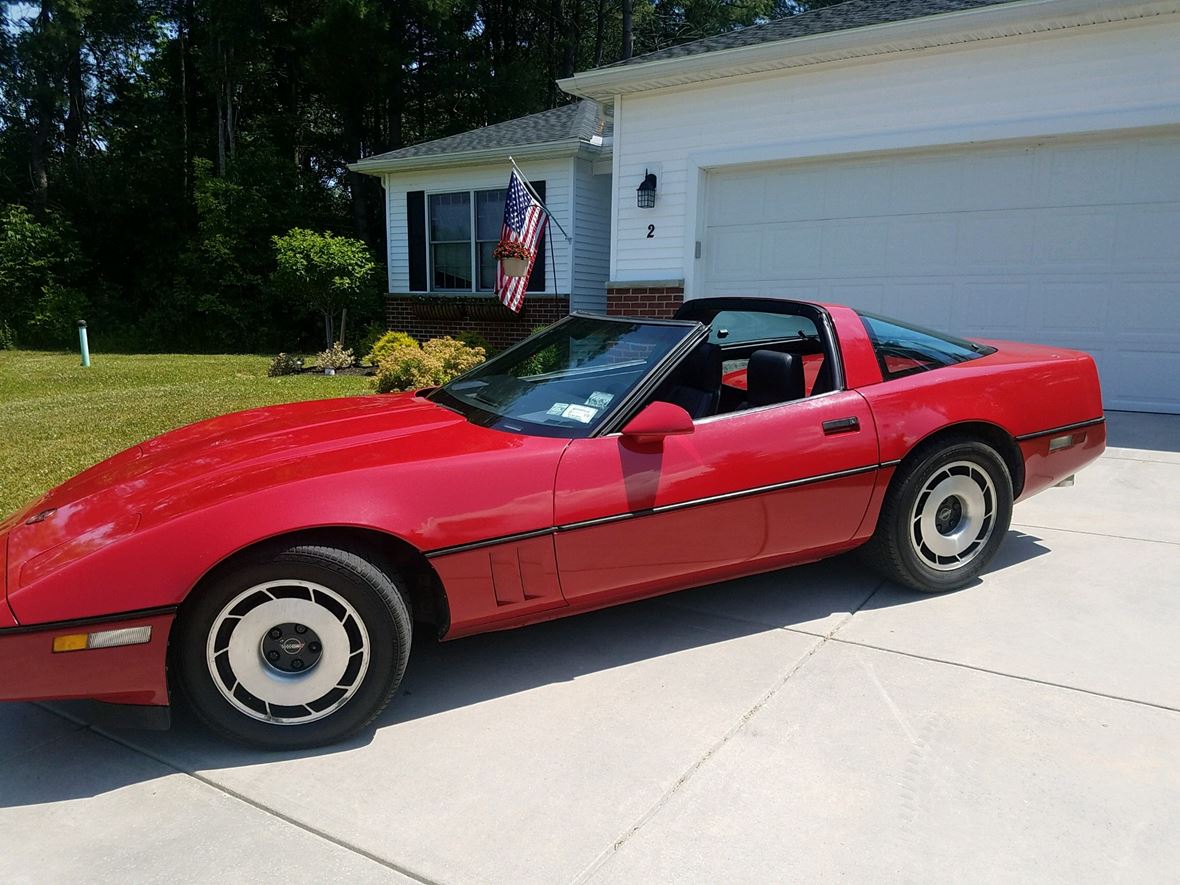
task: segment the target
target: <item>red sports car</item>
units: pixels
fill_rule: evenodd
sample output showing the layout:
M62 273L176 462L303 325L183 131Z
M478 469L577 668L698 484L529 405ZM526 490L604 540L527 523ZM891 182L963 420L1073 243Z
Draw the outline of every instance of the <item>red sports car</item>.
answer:
M964 588L987 566L1009 527L1013 502L1064 481L1104 450L1105 428L1096 365L1084 352L996 341L967 341L837 305L724 297L689 301L672 320L573 314L439 389L268 407L212 419L152 439L94 466L0 523L0 700L92 699L167 715L171 690L181 690L208 725L239 741L274 748L308 747L338 740L369 724L392 698L409 659L413 621L431 623L443 639L507 628L860 549L887 578L920 591Z

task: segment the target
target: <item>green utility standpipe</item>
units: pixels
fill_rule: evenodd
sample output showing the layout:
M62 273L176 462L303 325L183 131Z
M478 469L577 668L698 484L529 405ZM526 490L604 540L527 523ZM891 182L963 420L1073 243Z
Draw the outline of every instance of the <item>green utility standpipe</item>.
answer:
M77 321L79 333L79 337L81 356L81 365L84 367L90 367L91 363L88 342L87 325L86 321L81 319Z

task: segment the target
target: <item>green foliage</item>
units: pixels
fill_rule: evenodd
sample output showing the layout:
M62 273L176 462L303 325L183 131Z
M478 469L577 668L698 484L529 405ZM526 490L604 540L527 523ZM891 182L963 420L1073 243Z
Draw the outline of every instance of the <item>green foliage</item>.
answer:
M8 206L0 216L0 312L12 338L36 345L61 346L70 344L78 319L84 318L89 304L79 285L86 270L72 227L55 212L46 212L40 221L22 206Z
M303 360L281 351L272 361L266 373L268 377L277 377L295 374L299 374L303 367Z
M367 324L356 343L355 348L357 352L366 354L365 362L372 362L371 355L373 349L376 344L388 331L386 323L382 321L375 321Z
M5 321L0 321L0 350L11 350L16 348L16 338L15 333L10 324Z
M407 333L399 331L388 331L373 344L364 361L372 365L377 365L395 350L402 347L420 348L419 342Z
M528 376L545 374L557 370L566 363L565 355L556 342L534 353L521 363L522 375ZM536 326L531 330L530 335L534 335L545 330L547 326Z
M482 348L485 352L491 354L492 348L486 337L477 331L473 330L459 332L455 337L465 345L472 348Z
M271 238L296 228L354 235L376 256L385 255L384 194L378 180L346 168L362 156L433 139L550 108L571 100L557 89L554 79L620 59L624 43L622 3L593 0L314 0L292 4L197 0L191 3L48 1L6 4L0 35L0 203L27 206L32 239L46 233L26 264L8 262L20 279L0 281L0 314L22 340L57 345L83 303L96 338L107 348L289 350L337 337L319 335L314 310L302 296L293 310L289 291L268 284L276 267ZM834 1L815 0L632 0L634 51L642 53ZM347 328L360 330L381 317L381 301L374 286L349 304Z
M286 235L272 237L275 253L276 269L272 278L273 286L299 304L312 308L323 315L329 335L334 314L358 302L370 289L376 267L364 243L355 239L293 227Z
M393 348L379 364L375 382L378 393L409 390L444 384L486 360L486 351L481 347L469 347L456 339L444 337L429 340L420 348L413 344L402 344Z
M352 367L355 363L355 357L352 349L345 349L338 340L331 347L319 353L316 358L316 365L322 369L342 369Z

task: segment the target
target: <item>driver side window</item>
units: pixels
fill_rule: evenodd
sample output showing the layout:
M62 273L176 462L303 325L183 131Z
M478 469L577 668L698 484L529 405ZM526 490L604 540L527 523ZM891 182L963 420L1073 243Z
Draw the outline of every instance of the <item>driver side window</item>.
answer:
M718 312L712 319L709 338L692 352L657 392L654 398L682 406L695 420L798 400L833 389L822 340L813 320L799 314L727 310Z

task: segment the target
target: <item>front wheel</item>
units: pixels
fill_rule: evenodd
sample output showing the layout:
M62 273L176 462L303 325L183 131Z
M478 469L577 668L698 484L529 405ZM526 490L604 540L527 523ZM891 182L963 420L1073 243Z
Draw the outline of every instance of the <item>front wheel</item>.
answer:
M961 440L915 453L895 477L886 496L874 536L864 549L867 560L887 578L921 592L939 592L958 589L971 582L994 556L1010 525L1013 500L1012 482L1006 464L995 450L980 441Z
M244 743L272 749L295 749L324 745L344 739L370 723L385 708L401 680L409 654L412 623L407 605L397 587L398 579L356 554L333 548L309 545L290 547L226 574L202 589L181 613L174 659L181 687L200 717L215 730Z

